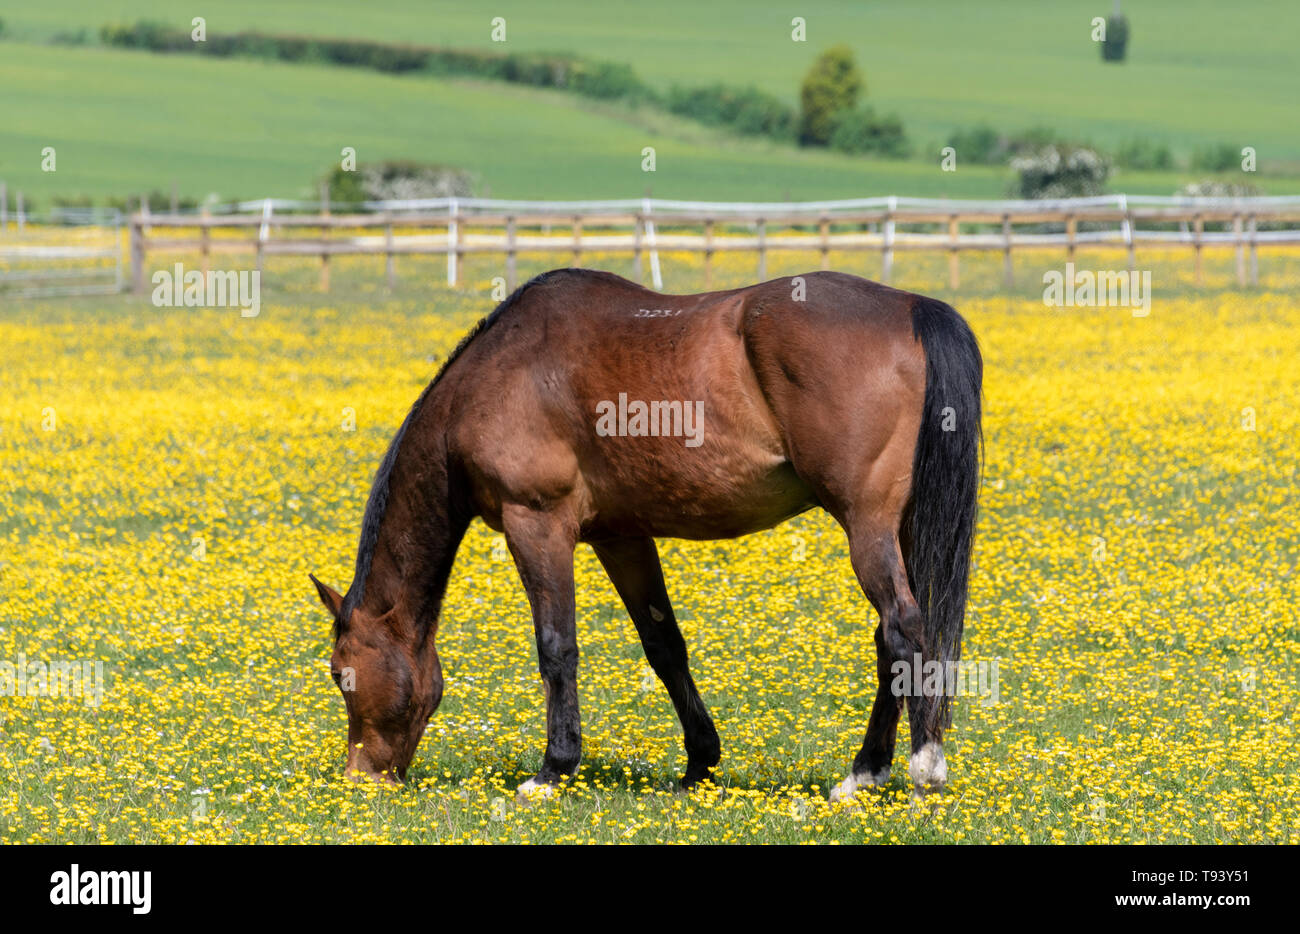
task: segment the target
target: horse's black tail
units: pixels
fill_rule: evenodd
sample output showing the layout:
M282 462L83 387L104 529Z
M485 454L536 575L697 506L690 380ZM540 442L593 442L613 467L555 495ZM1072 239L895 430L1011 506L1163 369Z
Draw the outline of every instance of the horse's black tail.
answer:
M982 436L981 411L982 357L975 337L965 320L948 304L922 296L912 308L914 338L920 339L926 359L926 381L923 415L914 457L909 523L910 539L906 563L914 594L925 620L927 657L942 663L947 685L949 664L959 661L981 474ZM930 725L941 730L950 724L950 692L946 690L929 708Z

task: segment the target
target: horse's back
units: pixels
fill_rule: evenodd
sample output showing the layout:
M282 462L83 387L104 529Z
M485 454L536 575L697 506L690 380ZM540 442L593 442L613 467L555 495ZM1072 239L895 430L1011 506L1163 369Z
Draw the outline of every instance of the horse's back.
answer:
M881 448L881 439L858 423L896 422L916 389L924 391L924 365L916 384L906 294L852 276L817 272L734 290L690 295L660 294L610 274L574 270L555 272L523 292L518 302L468 347L456 387L454 445L467 462L489 525L503 500L571 501L593 533L719 538L769 527L817 502L799 461L815 465L850 442L869 455Z

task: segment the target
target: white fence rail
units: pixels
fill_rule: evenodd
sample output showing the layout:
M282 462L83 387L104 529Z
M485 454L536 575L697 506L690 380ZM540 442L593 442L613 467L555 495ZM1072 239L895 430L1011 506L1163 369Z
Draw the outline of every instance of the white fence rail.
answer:
M1200 282L1203 249L1233 249L1240 285L1258 283L1258 247L1300 244L1300 196L1221 199L1119 195L1046 201L957 200L886 197L808 202L699 202L644 198L600 201L539 201L451 198L345 204L267 199L194 212L138 213L130 217L130 287L143 292L149 259L162 253L197 252L206 272L215 254L252 254L260 271L267 255L319 257L322 287L329 288L330 257L341 255L384 255L387 280L395 284L397 256L445 255L448 283L457 285L467 255L500 255L508 286L515 287L519 255L557 254L577 266L592 252L631 254L637 273L661 289L663 253L702 254L706 289L712 283L714 258L721 252L755 253L758 279L766 278L769 254L776 250L812 252L827 269L832 252L879 253L879 279L889 282L898 252L925 251L947 254L950 285L960 284L959 254L971 251L1002 253L1005 284L1013 284L1013 254L1025 249L1061 249L1070 260L1079 248L1107 246L1125 249L1130 270L1140 247L1186 247ZM66 212L51 227L26 218L24 230L0 222L0 293L8 295L68 294L120 290L123 280L117 212Z
M13 228L7 226L8 217L0 221L0 297L34 297L114 293L122 290L124 282L120 212L114 211L57 210L49 215L23 215L16 217Z
M968 250L1002 252L1006 284L1013 283L1012 253L1026 248L1060 248L1071 259L1079 246L1111 246L1125 249L1132 269L1138 246L1157 245L1189 247L1200 282L1203 248L1230 247L1236 251L1237 279L1243 285L1258 282L1258 245L1300 244L1300 196L1215 199L1120 195L1045 201L969 201L891 197L811 202L695 202L643 198L605 201L531 201L467 198L448 198L344 204L266 199L193 214L136 215L131 218L132 283L141 291L146 257L160 251L199 251L205 270L213 253L253 252L260 270L267 255L320 256L323 285L327 288L331 255L384 255L390 284L395 280L395 256L418 254L446 255L448 283L456 285L466 255L502 254L507 285L514 287L519 254L568 254L574 266L591 252L631 253L640 277L647 259L652 284L662 288L661 254L676 251L703 253L706 288L712 281L712 260L719 251L757 253L757 276L765 278L769 252L795 250L817 253L825 269L832 251L878 252L881 257L880 279L888 283L897 251L930 251L948 254L950 285L959 285L959 254ZM177 231L177 236L160 236L158 229Z

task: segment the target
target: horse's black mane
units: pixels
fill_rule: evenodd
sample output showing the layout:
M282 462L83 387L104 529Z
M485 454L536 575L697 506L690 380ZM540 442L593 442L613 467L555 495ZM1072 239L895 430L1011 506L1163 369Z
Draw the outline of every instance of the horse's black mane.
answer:
M413 405L390 444L375 476L365 508L356 561L354 577L341 606L335 628L337 632L343 621L348 619L364 597L365 580L368 576L389 496L389 482L405 433L420 411L423 403L451 365L459 358L474 338L491 327L507 311L516 304L524 292L533 286L543 284L559 274L574 271L561 269L547 272L536 276L515 290L489 314L480 320L458 344L447 358Z

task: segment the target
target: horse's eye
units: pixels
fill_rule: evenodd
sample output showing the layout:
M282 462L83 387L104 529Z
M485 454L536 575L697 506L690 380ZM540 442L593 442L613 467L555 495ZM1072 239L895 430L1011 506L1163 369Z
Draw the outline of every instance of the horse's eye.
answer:
M335 669L331 668L331 676L333 680L336 685L341 685L341 672Z

